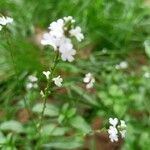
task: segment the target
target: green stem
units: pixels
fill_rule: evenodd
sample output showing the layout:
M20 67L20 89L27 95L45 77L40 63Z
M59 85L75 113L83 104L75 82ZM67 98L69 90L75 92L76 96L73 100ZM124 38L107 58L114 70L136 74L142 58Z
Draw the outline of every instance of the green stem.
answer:
M41 129L42 124L44 116L45 108L46 110L46 105L48 97L51 92L51 89L50 89L52 82L54 72L57 65L58 63L59 53L58 50L54 59L54 64L51 70L51 73L49 78L48 81L47 85L44 91L44 99L43 106L40 118L39 125L39 129Z

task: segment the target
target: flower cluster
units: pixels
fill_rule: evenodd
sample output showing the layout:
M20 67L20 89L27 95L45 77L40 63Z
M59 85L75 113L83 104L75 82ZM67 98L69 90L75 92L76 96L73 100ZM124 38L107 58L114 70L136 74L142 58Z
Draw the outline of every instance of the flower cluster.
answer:
M56 21L51 23L49 27L48 26L49 32L44 34L42 39L41 42L42 45L48 45L52 46L55 51L59 51L61 55L61 59L64 61L67 61L72 62L74 59L74 55L76 54L76 50L73 47L73 46L72 42L71 37L75 37L79 42L83 40L84 39L84 35L82 34L81 29L78 25L77 27L74 26L75 20L70 16L66 17L62 18L64 19L59 19Z
M13 18L9 17L7 17L1 16L0 19L0 29L1 31L2 27L8 25L6 24L11 24L13 22Z
M95 79L91 73L87 73L84 78L83 81L85 84L86 82L86 88L88 89L92 88L95 82Z
M110 127L109 127L108 131L110 140L112 141L110 142L118 141L119 133L120 133L122 138L124 138L126 133L126 127L127 127L125 123L125 121L121 120L120 121L120 125L118 125L118 121L119 122L117 118L112 119L114 118L109 118Z
M38 78L36 76L30 75L29 75L27 80L26 89L28 90L33 89L37 89L38 87L38 83L37 85Z
M128 68L128 63L125 61L123 61L121 62L114 67L118 70L120 69L124 69Z
M63 79L59 76L52 79L53 82L54 80L55 85L59 87L63 86L62 85ZM49 79L51 72L49 71L43 71L43 73L46 77L47 81Z

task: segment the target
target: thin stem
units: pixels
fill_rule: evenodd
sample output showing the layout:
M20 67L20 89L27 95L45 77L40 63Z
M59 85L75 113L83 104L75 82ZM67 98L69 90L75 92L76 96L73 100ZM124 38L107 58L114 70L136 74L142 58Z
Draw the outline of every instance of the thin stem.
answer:
M39 127L40 130L41 128L44 116L45 108L46 110L46 105L48 97L52 91L50 88L52 83L53 75L56 67L58 63L59 54L58 50L54 59L54 63L52 68L51 71L50 77L49 77L47 85L44 91L44 99L43 106L40 118L39 124L38 128Z

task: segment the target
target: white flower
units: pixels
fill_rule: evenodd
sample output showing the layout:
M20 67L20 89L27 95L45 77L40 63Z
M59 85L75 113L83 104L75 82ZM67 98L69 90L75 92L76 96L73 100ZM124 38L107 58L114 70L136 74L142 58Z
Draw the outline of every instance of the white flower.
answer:
M144 75L145 78L150 78L150 73L149 72L145 72Z
M33 88L33 89L37 89L38 87L38 83L37 85L38 78L36 76L30 75L29 74L26 85L26 89L29 90Z
M43 73L46 77L46 79L49 79L50 73L51 75L50 71L43 71Z
M64 36L64 28L63 30L64 24L64 20L63 19L59 19L55 22L52 22L49 27L50 31L50 33L51 35L59 38L63 36Z
M109 122L112 126L116 127L116 126L118 123L118 119L116 118L112 119L114 118L109 118Z
M95 82L95 79L93 77L90 82L86 85L87 90L88 89L92 88Z
M87 73L84 78L83 81L85 84L86 82L86 88L88 89L92 88L95 82L95 79L91 73Z
M108 131L110 140L112 141L110 142L118 141L119 134L118 136L119 132L120 133L122 138L124 138L126 133L126 127L127 127L124 120L120 120L120 125L118 125L118 119L116 118L112 119L114 118L109 118L110 127L109 127Z
M30 75L29 74L28 78L30 82L37 82L38 78L36 76Z
M124 138L126 133L126 127L127 127L124 120L120 120L120 124L121 123L118 127L120 133L122 138Z
M85 78L83 80L84 84L85 83L91 82L90 81L92 77L92 74L91 73L87 73L85 76Z
M118 129L117 131L116 127L112 126L110 126L108 130L110 140L112 141L110 142L118 141Z
M32 83L28 83L27 82L26 87L28 90L32 88L33 86L33 84Z
M84 39L84 35L81 33L81 29L78 25L76 28L70 30L70 32L69 32L71 36L77 37L75 38L80 42Z
M69 17L64 17L65 22L67 22L71 21L71 23L74 23L75 21L72 16L67 16Z
M9 24L11 24L13 22L13 18L9 17L6 17L2 16L1 18L0 16L0 25L4 25L2 26Z
M6 17L6 23L9 24L13 23L13 18L10 17Z
M63 61L67 61L72 62L74 59L74 57L73 57L76 53L76 51L74 50L68 50L64 52L61 54L61 57Z
M57 51L57 41L56 37L53 36L49 33L45 33L43 36L42 41L41 39L41 44L44 45L49 45L53 47L55 51L56 49Z
M61 57L63 61L67 61L71 62L75 59L74 58L73 56L77 53L76 52L73 48L73 46L70 39L69 38L65 38L61 40L59 50L61 54Z
M52 79L54 82L56 86L61 87L62 85L62 83L63 79L59 76L57 77Z
M121 61L119 65L118 63L115 67L117 69L124 69L128 68L128 63L126 61L122 61L122 63Z
M75 27L77 28L72 29L73 27L73 23L76 21L70 16L66 17L62 18L64 19L59 19L56 21L51 23L48 29L50 30L49 32L44 34L42 39L41 42L42 45L50 45L55 49L53 50L58 50L60 52L62 60L72 62L74 59L74 55L76 54L76 50L73 47L73 45L69 35L66 34L68 33L72 34L70 35L76 37L78 41L81 41L84 37L82 33L81 32L81 28L79 27ZM89 85L90 88L92 85L92 81ZM68 23L70 23L69 27L68 24Z
M62 40L61 38L59 49L60 53L64 53L65 51L72 50L73 49L73 45L70 39L68 38L63 38Z
M127 127L125 121L124 120L120 120L121 124L120 126L123 128L126 128Z

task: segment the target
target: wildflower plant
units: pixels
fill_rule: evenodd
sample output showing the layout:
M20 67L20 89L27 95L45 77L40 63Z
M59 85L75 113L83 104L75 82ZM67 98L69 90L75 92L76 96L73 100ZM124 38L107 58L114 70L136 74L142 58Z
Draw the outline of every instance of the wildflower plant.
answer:
M46 108L48 96L51 94L52 90L52 86L54 85L60 88L61 87L63 86L63 79L60 74L56 77L54 77L54 73L57 66L57 65L60 61L60 57L62 61L66 61L71 62L75 59L76 50L74 48L72 40L72 37L76 38L77 41L81 42L84 38L84 36L79 26L75 27L75 21L72 16L68 16L58 20L51 23L49 27L48 26L49 31L48 33L44 33L43 37L41 41L41 44L45 46L47 45L52 47L56 55L54 59L52 68L48 71L43 71L43 76L44 74L47 80L47 85L44 91L41 91L41 95L44 99L42 110L38 127L41 130L43 122L43 119ZM111 125L108 131L110 140L113 142L116 141L117 143L118 139L118 132L120 132L123 138L125 135L126 130L121 130L123 126L126 127L125 123L121 119L121 125L116 128L117 123L118 125L118 120L116 117L114 120L110 117L109 121ZM67 119L66 121L70 120L73 116L74 117L78 120L75 121L84 122L79 116L75 117L76 111L76 109L72 108L70 109L67 103L62 108L62 112L57 121L61 124L65 123L65 119ZM87 73L83 79L83 81L86 85L86 89L90 89L94 87L95 79L92 73ZM83 129L85 132L83 136L102 132L101 131L101 129L95 130L90 129L90 127L88 127L89 129L87 130ZM73 122L76 124L74 121Z
M127 127L124 120L120 120L120 125L118 125L118 119L116 118L112 119L114 118L109 118L110 127L109 127L108 131L110 140L112 141L110 142L118 141L119 139L118 140L119 136L119 131L120 133L122 138L126 137L125 136L126 131L126 127Z
M49 30L49 32L45 33L41 41L41 44L45 46L47 45L51 46L56 54L53 64L53 67L49 70L51 71L43 71L43 73L46 77L47 81L47 85L44 91L41 91L41 94L44 99L44 102L42 112L40 117L40 121L38 126L41 128L42 123L43 119L44 111L45 113L46 103L47 99L51 92L52 83L54 82L54 83L57 87L61 87L62 85L63 79L62 79L59 74L57 77L54 77L54 72L58 63L60 58L64 61L72 62L75 59L74 56L76 54L76 50L74 48L72 40L73 36L77 41L81 42L84 38L82 31L81 33L81 29L78 25L76 28L75 24L75 20L70 16L66 17L62 18L64 19L58 19L58 20L51 23L48 28Z
M59 61L68 61L65 63L70 63L75 60L75 56L76 52L75 47L73 43L73 38L74 38L79 42L81 42L84 38L84 36L79 26L75 26L75 21L72 16L68 16L53 22L49 25L48 29L49 31L43 35L41 42L42 45L47 46L52 46L50 47L54 50L55 56L55 57L50 68L50 70L44 71L43 70L42 74L46 79L46 86L45 88L41 90L40 94L43 100L43 103L41 107L41 105L37 105L33 107L32 111L35 112L39 111L40 113L38 121L35 121L32 117L32 121L36 131L37 131L37 137L41 139L43 135L43 131L46 130L44 124L44 118L45 114L50 115L59 116L57 120L60 125L64 126L68 124L73 127L78 129L82 131L82 135L79 137L83 140L85 136L88 136L93 135L96 133L101 133L101 131L106 131L106 128L98 129L95 130L91 128L81 116L77 114L77 108L73 107L70 108L69 104L67 103L63 104L62 108L60 110L61 113L58 115L58 112L53 112L47 113L48 109L48 108L56 111L57 109L47 103L49 97L52 93L54 89L55 85L58 89L59 88L63 87L65 80L61 74L56 75L55 71L57 67L58 64L62 62ZM110 118L109 121L111 125L108 130L109 137L111 141L111 142L118 141L119 133L120 133L123 139L125 137L126 129L126 125L124 121L122 119L120 125L118 125L118 119L114 119ZM38 77L37 77L33 75L29 75L27 78L26 83L26 87L27 91L31 94L30 90L35 89L39 90L40 86L41 85L37 85L40 83ZM86 87L87 88L83 90L95 88L94 87L95 82L95 78L93 74L89 72L89 73L85 74L83 81ZM8 23L12 23L13 19L5 17L1 17L0 24L3 25L7 25ZM53 130L57 129L57 125L53 125ZM30 115L30 105L28 109ZM27 104L26 100L25 99L25 104ZM19 124L17 123L15 122L15 124ZM78 138L78 135L74 135L77 136ZM77 123L80 122L80 124ZM44 146L47 147L47 145ZM83 96L84 98L84 93Z

